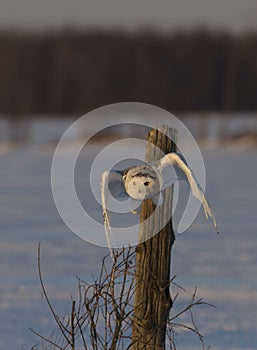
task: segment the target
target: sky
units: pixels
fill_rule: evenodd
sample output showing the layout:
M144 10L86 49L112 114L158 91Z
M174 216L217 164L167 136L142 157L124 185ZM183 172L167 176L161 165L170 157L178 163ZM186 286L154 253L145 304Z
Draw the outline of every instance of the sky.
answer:
M205 27L213 30L227 30L235 33L239 33L250 30L257 30L257 0L154 0L38 0L0 0L0 29L12 28L21 29L46 29L66 27L103 28L101 29L119 28L126 30L135 30L145 28L152 28L165 31L184 28L185 29L191 29L195 27Z

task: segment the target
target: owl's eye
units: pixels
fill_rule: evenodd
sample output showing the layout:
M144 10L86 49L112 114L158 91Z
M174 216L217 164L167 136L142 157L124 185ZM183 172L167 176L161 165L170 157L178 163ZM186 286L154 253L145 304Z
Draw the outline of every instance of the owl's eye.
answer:
M149 183L151 182L148 181L144 182L145 187L146 186L149 186L151 184Z

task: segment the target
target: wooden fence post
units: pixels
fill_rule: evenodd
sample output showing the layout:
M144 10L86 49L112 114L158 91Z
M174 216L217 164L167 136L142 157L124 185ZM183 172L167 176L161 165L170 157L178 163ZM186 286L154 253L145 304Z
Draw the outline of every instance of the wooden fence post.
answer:
M169 287L170 287L170 261L171 249L175 239L171 221L172 205L173 187L165 189L163 205L156 208L151 199L145 200L142 205L140 216L140 222L139 243L136 249L136 285L134 305L134 317L132 335L132 350L165 350L166 326L172 304ZM176 151L177 133L176 129L165 126L149 131L146 153L146 161L154 161L160 159L164 154ZM158 227L163 222L168 222L159 232ZM145 221L145 220L151 216L151 220ZM152 236L156 229L158 233Z

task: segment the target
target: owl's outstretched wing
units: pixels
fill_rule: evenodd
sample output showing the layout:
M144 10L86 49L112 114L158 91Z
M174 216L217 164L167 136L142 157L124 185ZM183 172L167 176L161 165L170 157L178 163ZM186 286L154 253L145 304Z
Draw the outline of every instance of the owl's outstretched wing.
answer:
M219 231L215 217L204 195L203 191L197 182L191 170L187 165L183 159L176 153L170 153L161 158L158 165L158 169L160 170L163 175L163 183L162 190L174 183L173 178L169 181L168 171L169 171L168 167L173 166L178 168L178 173L184 175L188 182L190 186L193 195L202 202L202 203L206 218L207 219L211 217L215 226L217 234Z
M123 176L122 172L118 171L106 171L102 174L100 184L101 196L103 215L106 238L111 257L114 261L114 255L112 243L112 234L110 220L111 215L108 209L108 203L111 196L118 200L122 200L128 198L128 194L126 192L124 185Z
M109 194L108 181L110 171L106 171L102 174L101 178L100 185L101 194L102 208L104 222L104 226L105 230L107 243L112 259L114 259L113 249L110 241L112 232L111 231L110 218L110 214L108 211L107 207Z

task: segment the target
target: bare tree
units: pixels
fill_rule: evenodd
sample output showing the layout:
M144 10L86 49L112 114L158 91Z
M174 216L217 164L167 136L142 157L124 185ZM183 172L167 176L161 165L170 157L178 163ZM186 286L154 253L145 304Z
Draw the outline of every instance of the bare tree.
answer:
M123 249L116 252L116 258L114 263L108 255L102 261L99 275L97 279L90 283L78 279L78 297L71 299L71 313L67 316L61 317L57 315L48 295L43 279L41 267L40 248L40 244L38 247L38 268L39 278L43 294L48 305L57 327L49 336L43 336L36 331L31 329L41 340L41 345L35 345L31 350L40 349L58 349L62 350L67 349L76 350L74 349L113 350L119 349L124 350L130 350L133 346L132 339L132 326L135 321L134 312L134 296L137 286L135 279L135 254L133 248ZM203 337L197 326L193 316L193 310L196 306L205 305L211 305L196 296L196 288L188 304L175 314L170 314L167 324L166 344L168 349L176 350L176 336L178 331L185 331L190 332L198 337L201 348L206 349L204 344ZM189 316L190 323L185 324L180 320L187 313ZM170 286L177 286L178 287L173 277L170 282ZM178 293L173 299L173 306L177 299ZM141 340L144 339L144 334L140 334Z

